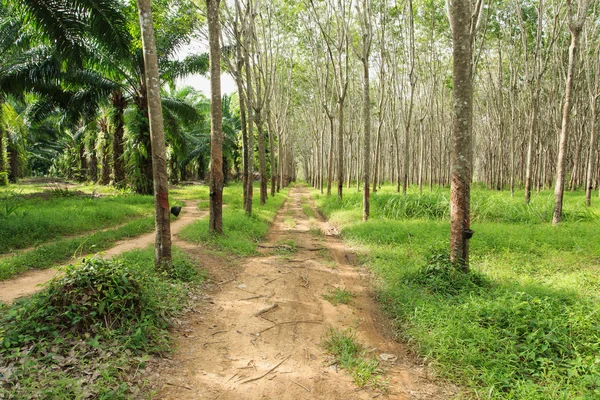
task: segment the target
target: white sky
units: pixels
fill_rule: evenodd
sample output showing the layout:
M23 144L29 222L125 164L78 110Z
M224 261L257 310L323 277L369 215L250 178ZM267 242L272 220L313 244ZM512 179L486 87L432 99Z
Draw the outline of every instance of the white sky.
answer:
M178 80L177 84L179 87L186 86L190 86L197 90L203 92L206 97L210 98L210 79L201 75L195 74L196 75L191 75L183 79ZM177 59L182 59L191 54L200 54L208 51L207 45L199 39L194 39L191 43L180 50L177 55ZM237 87L234 81L229 74L223 73L221 76L221 88L222 94L230 94L237 91Z

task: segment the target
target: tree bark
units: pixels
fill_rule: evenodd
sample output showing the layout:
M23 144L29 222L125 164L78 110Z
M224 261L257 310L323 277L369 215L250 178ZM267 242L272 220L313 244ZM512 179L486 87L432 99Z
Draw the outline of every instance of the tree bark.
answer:
M124 113L127 103L121 90L116 90L111 94L112 109L112 123L114 131L113 136L113 152L112 156L113 160L113 181L116 186L124 185L125 181L125 172L123 160Z
M565 101L563 107L561 131L559 141L559 148L557 158L556 172L555 191L554 190L555 200L552 224L556 225L561 221L562 215L564 188L565 172L565 156L568 136L570 117L570 113L572 105L572 92L574 80L575 64L579 38L581 31L582 25L569 24L569 28L571 32L571 41L569 49L569 60L566 84L565 97Z
M142 45L144 53L144 63L146 74L146 86L148 102L148 114L150 125L150 136L152 151L152 176L154 184L154 205L156 229L155 256L155 264L157 269L171 268L171 227L169 201L169 185L167 171L165 144L165 134L163 126L162 106L160 96L160 82L158 74L158 61L156 51L156 45L154 37L154 25L152 21L152 9L149 0L138 0L139 17L142 34Z
M210 109L211 117L211 156L210 189L209 230L210 234L223 234L222 211L223 181L223 160L222 145L223 141L222 120L221 79L220 31L219 12L219 8L220 0L206 0L208 25L210 68L211 94L211 105Z
M170 211L168 196L168 181L162 110L160 91L160 85L156 47L150 0L138 0L139 19L141 28L145 70L152 155L156 234L155 247L155 264L157 269L163 270L172 266L171 250Z
M472 150L473 70L472 59L473 55L472 8L471 0L454 0L451 10L451 22L453 41L453 54L454 110L455 116L452 129L451 180L450 202L451 214L450 247L450 259L455 266L465 272L469 272L469 240L472 234L470 227L470 186L472 174Z

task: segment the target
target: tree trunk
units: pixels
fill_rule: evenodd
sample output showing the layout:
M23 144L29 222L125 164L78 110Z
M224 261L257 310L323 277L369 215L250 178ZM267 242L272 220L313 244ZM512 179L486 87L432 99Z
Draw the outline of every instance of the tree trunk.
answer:
M470 186L472 174L472 150L473 72L472 58L473 54L471 24L471 13L472 7L471 0L454 0L451 12L451 22L453 41L453 55L454 109L455 117L453 121L452 136L451 173L451 187L450 200L451 206L450 257L454 265L465 272L469 272L469 240L472 234L470 227Z
M223 141L222 122L221 77L220 63L221 65L220 43L219 0L206 0L208 25L210 61L211 101L211 156L210 189L209 232L212 234L223 234L222 213L223 177L223 160L222 145Z
M152 156L156 235L155 248L155 264L157 269L163 270L171 267L172 262L171 253L170 211L168 196L168 181L161 100L160 93L160 84L152 14L150 0L138 0L139 19L141 28L145 70Z
M111 96L111 100L113 109L112 114L112 125L114 130L113 137L113 152L112 156L113 160L113 181L116 186L122 186L125 182L125 171L123 159L124 114L127 103L121 90L115 90Z
M574 26L570 24L569 28L571 32L571 41L569 49L569 60L566 84L565 93L565 101L563 107L561 131L559 141L559 148L557 158L555 192L554 190L555 200L552 224L556 225L561 222L562 217L565 171L565 156L567 144L570 114L572 103L572 92L573 86L576 56L581 26Z

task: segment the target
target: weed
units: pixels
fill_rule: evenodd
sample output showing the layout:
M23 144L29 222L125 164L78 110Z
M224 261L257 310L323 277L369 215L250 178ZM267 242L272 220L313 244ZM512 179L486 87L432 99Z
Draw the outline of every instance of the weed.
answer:
M305 215L310 219L316 219L317 217L314 210L313 209L309 204L305 203L303 204L302 205L302 210Z
M10 371L0 378L0 397L19 398L130 398L133 386L122 381L123 371L143 369L149 354L168 351L168 328L171 318L181 312L187 301L191 285L154 270L153 250L129 252L113 262L95 258L84 261L82 265L68 267L63 278L56 278L42 291L13 305L0 307L0 371ZM196 267L179 252L174 250L174 265L180 276L200 282Z
M322 230L317 226L310 226L309 231L309 233L315 236L319 237L323 237L324 235Z
M276 246L275 253L279 255L288 255L296 253L297 249L297 245L295 241L292 239L281 239L276 242Z
M382 370L380 369L378 361L374 358L365 358L366 352L356 339L356 333L352 329L340 330L331 328L322 342L322 346L330 353L334 356L339 365L350 372L356 385L360 387L368 385L380 389L385 389L385 384L381 379Z
M293 218L287 217L286 217L284 221L284 223L287 227L292 228L294 228L296 226L296 222Z
M323 295L323 299L324 298L334 305L343 304L349 304L353 298L353 294L346 289L336 288L334 289L330 289L328 293Z

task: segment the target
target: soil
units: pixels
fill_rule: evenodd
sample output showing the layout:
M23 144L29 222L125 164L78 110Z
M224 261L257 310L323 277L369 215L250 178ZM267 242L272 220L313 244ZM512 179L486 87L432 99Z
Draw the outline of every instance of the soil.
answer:
M150 390L157 391L156 398L177 400L198 399L222 400L253 399L449 399L457 396L458 388L433 379L425 366L403 345L394 340L389 321L380 312L371 290L372 279L369 273L357 263L355 254L333 233L338 231L321 220L310 219L302 212L302 205L310 202L307 189L293 188L285 204L278 213L266 242L260 245L261 255L246 259L224 258L195 246L185 246L186 251L207 268L212 280L191 310L174 330L176 351L172 358L158 360L148 363L145 374ZM348 373L340 368L320 344L331 329L355 329L357 340L368 350L369 357L377 357L383 371L382 380L388 381L387 392L374 388L358 388ZM345 289L354 295L349 305L333 305L322 296L335 288Z
M43 285L56 276L60 274L61 267L42 270L32 270L24 273L10 280L0 281L0 301L7 303L11 303L17 298L33 294L43 289ZM154 232L129 239L119 241L111 248L99 254L105 257L110 258L130 250L145 248L154 243L155 239L155 233ZM173 241L178 241L177 233L185 226L207 215L208 211L199 211L196 205L197 202L185 200L180 216L171 222L171 229Z

